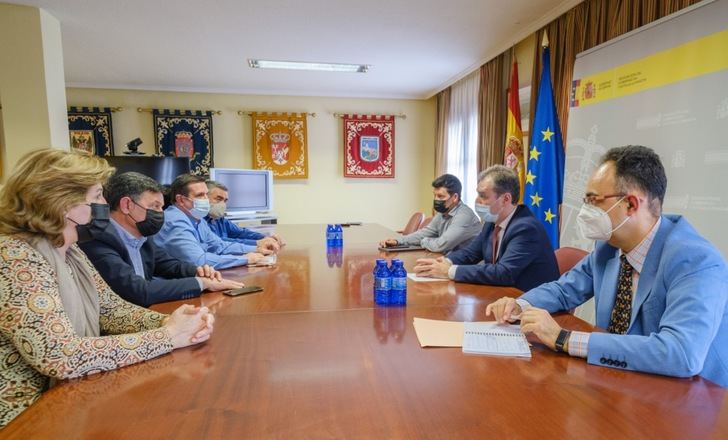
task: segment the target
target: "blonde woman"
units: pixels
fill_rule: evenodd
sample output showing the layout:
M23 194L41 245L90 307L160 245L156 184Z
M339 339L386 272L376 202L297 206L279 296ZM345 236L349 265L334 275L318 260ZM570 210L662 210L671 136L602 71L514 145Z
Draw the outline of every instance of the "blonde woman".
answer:
M130 304L114 294L75 243L92 238L94 231L108 223L108 208L102 194L102 185L114 171L104 159L56 150L40 150L28 154L21 159L0 194L0 426L4 426L38 398L53 380L66 379L113 369L156 357L176 349L205 341L212 334L214 317L207 309L184 305L168 316Z

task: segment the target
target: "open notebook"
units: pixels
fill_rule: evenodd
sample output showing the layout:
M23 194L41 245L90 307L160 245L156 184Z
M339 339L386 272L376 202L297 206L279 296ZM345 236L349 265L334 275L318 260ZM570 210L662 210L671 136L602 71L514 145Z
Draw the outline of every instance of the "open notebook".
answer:
M519 325L500 325L494 322L465 322L462 349L463 353L493 355L502 356L531 357L531 353L529 345L524 335L520 330Z

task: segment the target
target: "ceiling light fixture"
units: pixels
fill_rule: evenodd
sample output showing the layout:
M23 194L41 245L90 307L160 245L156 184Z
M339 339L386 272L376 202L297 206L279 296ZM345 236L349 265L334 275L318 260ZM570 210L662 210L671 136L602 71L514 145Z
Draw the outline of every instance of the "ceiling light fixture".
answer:
M248 64L250 68L271 69L304 70L317 71L343 72L366 73L371 67L370 65L362 64L329 63L307 62L285 61L279 61L255 59L248 59Z

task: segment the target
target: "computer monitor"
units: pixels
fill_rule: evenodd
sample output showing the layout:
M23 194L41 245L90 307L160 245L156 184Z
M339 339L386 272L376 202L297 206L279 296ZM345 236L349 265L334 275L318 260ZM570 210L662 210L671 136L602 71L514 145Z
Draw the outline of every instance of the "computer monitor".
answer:
M234 216L258 212L271 211L273 207L273 180L272 171L268 170L236 169L210 168L210 178L222 184L228 188L227 216Z
M165 157L135 156L107 156L103 158L108 161L110 165L116 168L116 174L132 171L138 172L152 178L162 185L169 186L178 175L190 172L189 158Z

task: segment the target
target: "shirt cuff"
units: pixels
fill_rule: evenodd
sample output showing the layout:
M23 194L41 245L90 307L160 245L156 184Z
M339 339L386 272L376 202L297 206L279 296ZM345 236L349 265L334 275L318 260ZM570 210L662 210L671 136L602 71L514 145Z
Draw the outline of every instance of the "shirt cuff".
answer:
M202 279L199 277L195 277L195 278L198 283L200 290L200 292L204 291L204 285Z
M531 307L530 303L525 300L521 299L515 299L516 303L518 304L521 309L522 313L529 309ZM520 314L518 315L514 315L513 318L518 319L520 319Z
M587 358L588 344L591 333L586 332L572 331L570 337L569 336L568 349L569 355L576 357Z
M456 279L455 278L456 272L458 265L451 265L449 269L448 270L448 278L452 280ZM451 261L448 259L446 259L446 261Z

